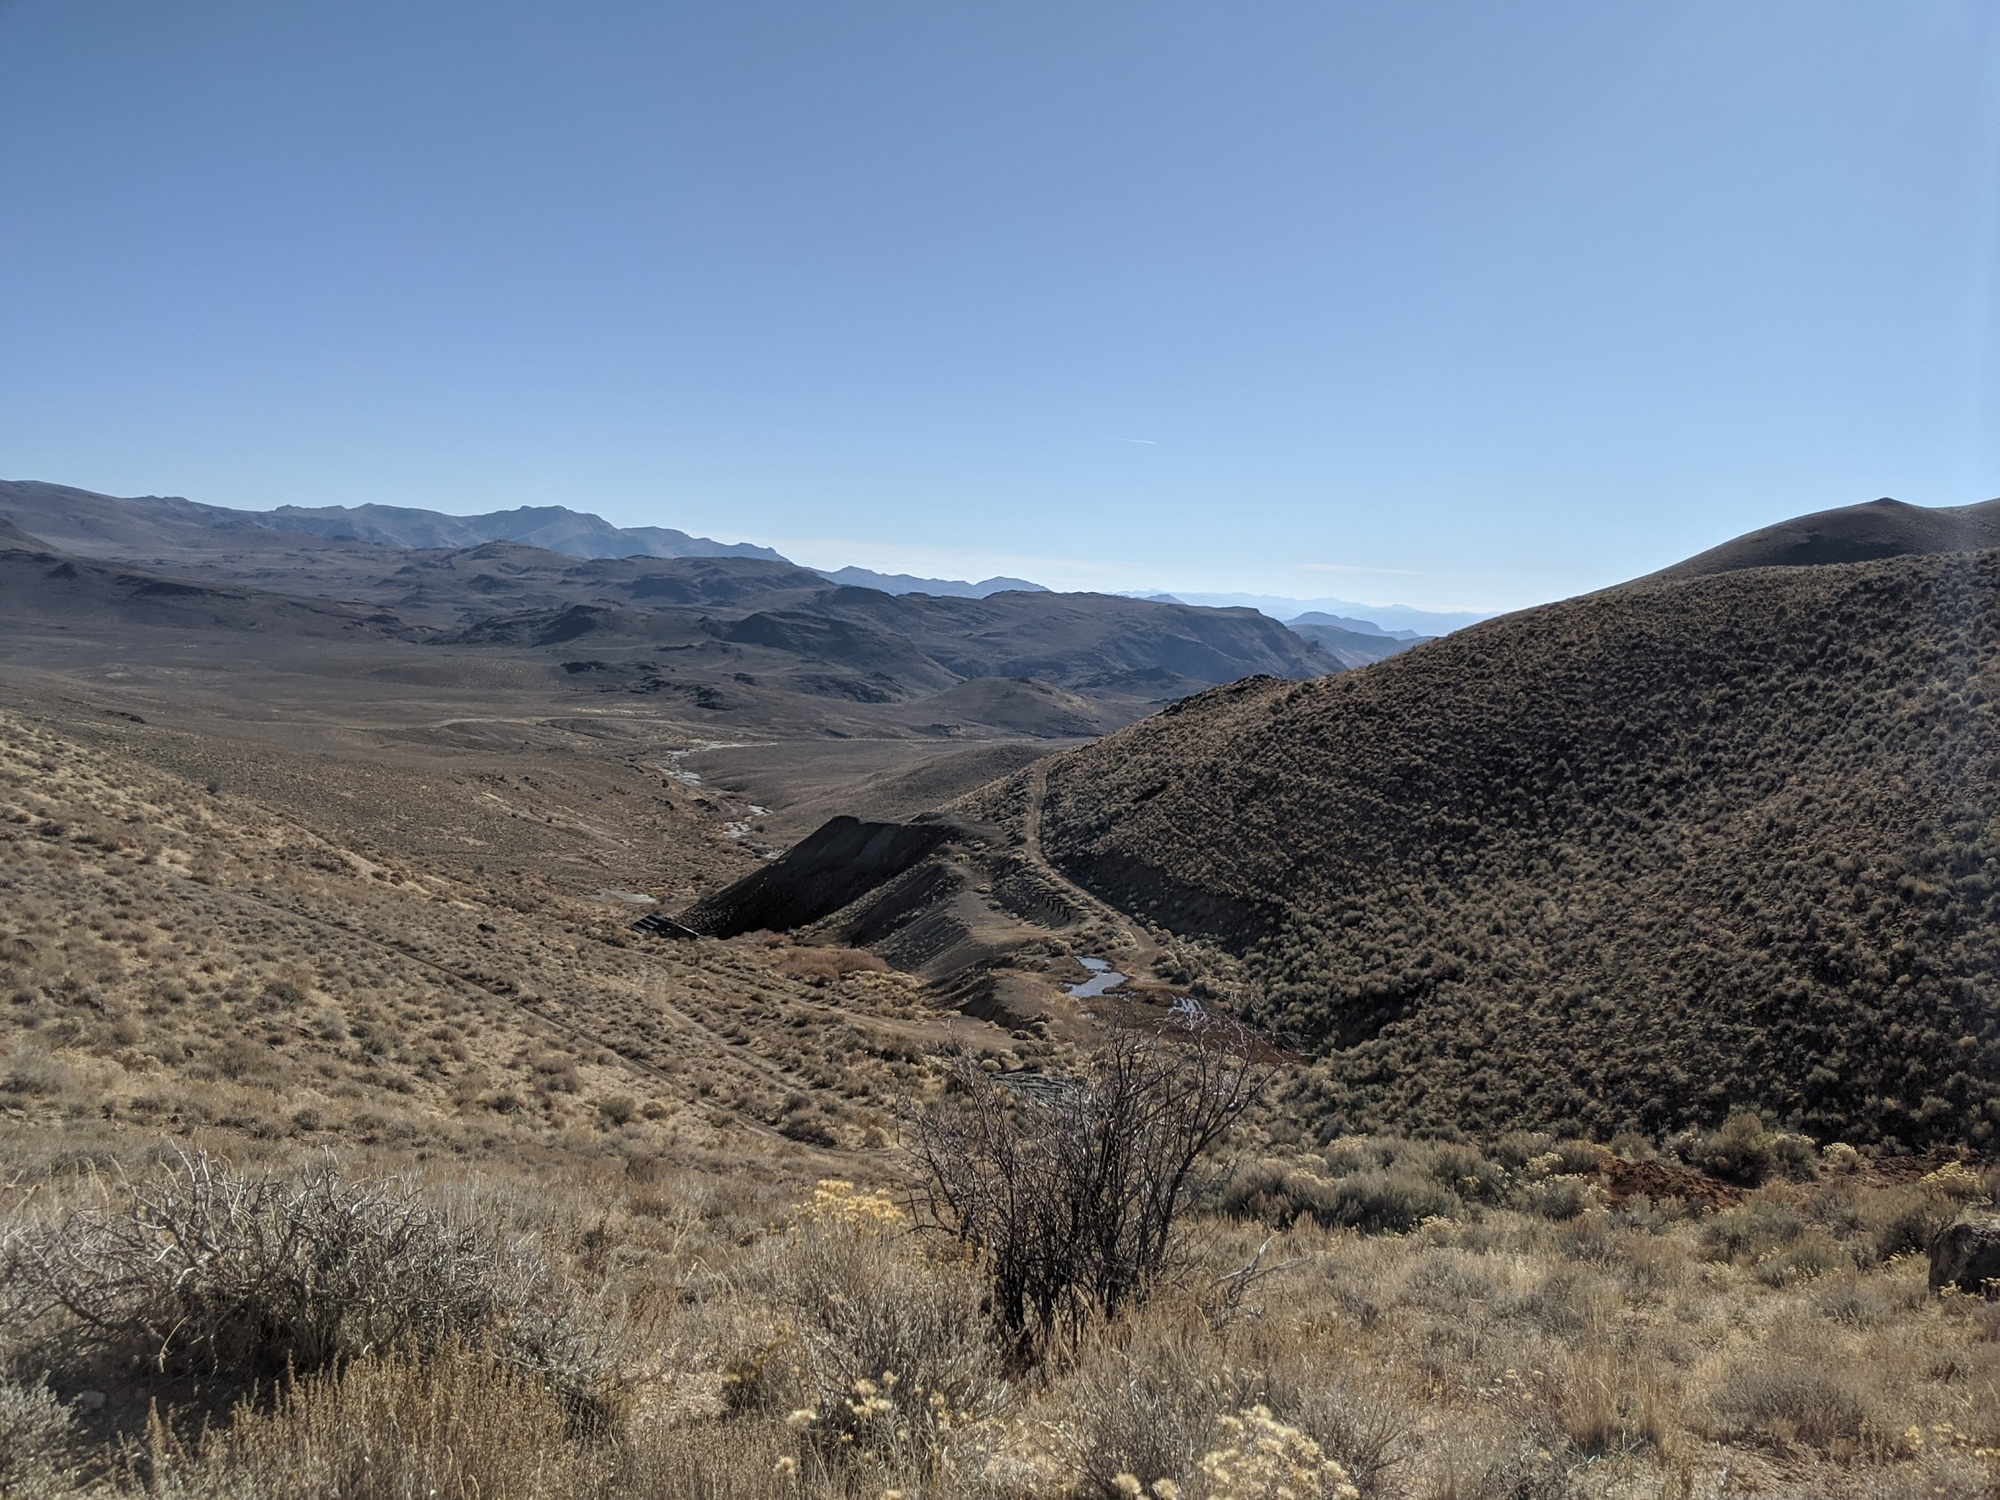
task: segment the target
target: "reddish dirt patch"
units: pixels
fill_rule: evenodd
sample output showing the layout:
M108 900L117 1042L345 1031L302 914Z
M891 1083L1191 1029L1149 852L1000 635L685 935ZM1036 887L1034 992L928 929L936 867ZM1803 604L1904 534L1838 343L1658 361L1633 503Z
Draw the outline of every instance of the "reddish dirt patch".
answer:
M1614 1206L1633 1196L1643 1195L1656 1201L1676 1197L1710 1212L1734 1206L1745 1198L1744 1190L1718 1181L1694 1170L1657 1161L1632 1162L1614 1157L1604 1163L1602 1170L1607 1196Z
M1913 1182L1949 1164L1957 1162L1965 1164L1970 1170L1977 1171L1984 1165L1979 1158L1945 1148L1935 1148L1927 1154L1878 1158L1863 1163L1869 1174L1882 1181L1898 1184Z

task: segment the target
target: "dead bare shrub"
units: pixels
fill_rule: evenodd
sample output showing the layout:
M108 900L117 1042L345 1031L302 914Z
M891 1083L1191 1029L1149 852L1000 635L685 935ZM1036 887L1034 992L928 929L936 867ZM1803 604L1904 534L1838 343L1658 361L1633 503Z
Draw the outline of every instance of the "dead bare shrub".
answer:
M289 1174L248 1175L205 1153L175 1152L148 1177L112 1184L101 1207L77 1208L18 1238L11 1282L26 1318L50 1316L62 1323L61 1342L70 1354L138 1360L168 1374L223 1375L246 1383L292 1371L308 1373L362 1350L429 1347L446 1338L497 1339L518 1363L557 1380L579 1397L591 1383L594 1358L582 1324L547 1265L525 1244L510 1245L429 1205L410 1185L394 1181L348 1182L328 1157Z
M1110 1317L1145 1297L1173 1266L1176 1222L1190 1204L1197 1164L1227 1133L1267 1085L1272 1070L1256 1061L1253 1034L1235 1022L1190 1010L1152 1027L1115 1030L1068 1078L1051 1078L1031 1092L996 1082L965 1059L954 1072L954 1090L915 1120L911 1137L929 1222L979 1255L991 1280L994 1315L1024 1357L1053 1336L1073 1335L1095 1315Z

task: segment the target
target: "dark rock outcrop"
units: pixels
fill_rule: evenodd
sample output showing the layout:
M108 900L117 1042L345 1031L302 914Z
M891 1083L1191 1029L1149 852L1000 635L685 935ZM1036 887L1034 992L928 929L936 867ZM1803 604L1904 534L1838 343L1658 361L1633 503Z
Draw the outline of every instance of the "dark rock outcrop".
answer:
M1935 1294L1950 1286L1969 1294L2000 1299L2000 1218L1957 1222L1942 1230L1930 1247L1929 1289Z

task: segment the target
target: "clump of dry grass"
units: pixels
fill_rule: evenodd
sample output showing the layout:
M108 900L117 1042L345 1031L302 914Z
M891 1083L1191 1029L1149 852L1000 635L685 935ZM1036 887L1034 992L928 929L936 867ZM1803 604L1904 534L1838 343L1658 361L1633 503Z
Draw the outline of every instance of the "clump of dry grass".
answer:
M825 985L856 973L888 973L889 965L879 956L864 950L841 947L795 947L783 952L777 966L784 972L803 979L814 985Z
M148 1495L284 1500L401 1500L414 1495L449 1500L541 1500L608 1495L613 1458L603 1446L577 1436L571 1411L560 1395L510 1359L453 1341L423 1355L409 1350L362 1353L337 1369L289 1380L269 1407L246 1401L226 1425L193 1439L183 1438L156 1417L149 1432L145 1484Z

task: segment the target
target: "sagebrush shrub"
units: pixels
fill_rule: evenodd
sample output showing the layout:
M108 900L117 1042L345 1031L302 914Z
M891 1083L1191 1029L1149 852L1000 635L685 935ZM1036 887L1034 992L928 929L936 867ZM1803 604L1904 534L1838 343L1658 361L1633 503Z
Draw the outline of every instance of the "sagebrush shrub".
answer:
M1857 1443L1867 1432L1875 1413L1857 1378L1816 1359L1794 1358L1767 1361L1755 1359L1740 1362L1706 1395L1719 1434L1740 1436L1761 1435L1827 1449L1836 1443Z
M436 1208L407 1183L348 1181L325 1157L294 1173L247 1174L208 1154L176 1152L150 1176L116 1184L101 1207L72 1209L57 1222L20 1236L12 1281L26 1313L55 1313L69 1324L65 1340L73 1352L139 1360L160 1370L251 1381L292 1371L308 1373L361 1350L428 1347L450 1337L497 1340L516 1360L582 1395L595 1375L586 1321L545 1262L525 1244L511 1245Z
M1772 1141L1757 1113L1741 1109L1729 1115L1719 1129L1697 1139L1686 1152L1689 1162L1703 1171L1722 1180L1752 1186L1762 1183L1771 1171L1774 1161Z
M44 1383L22 1384L0 1380L0 1496L30 1500L67 1493L71 1472L68 1455L75 1428L71 1412Z

